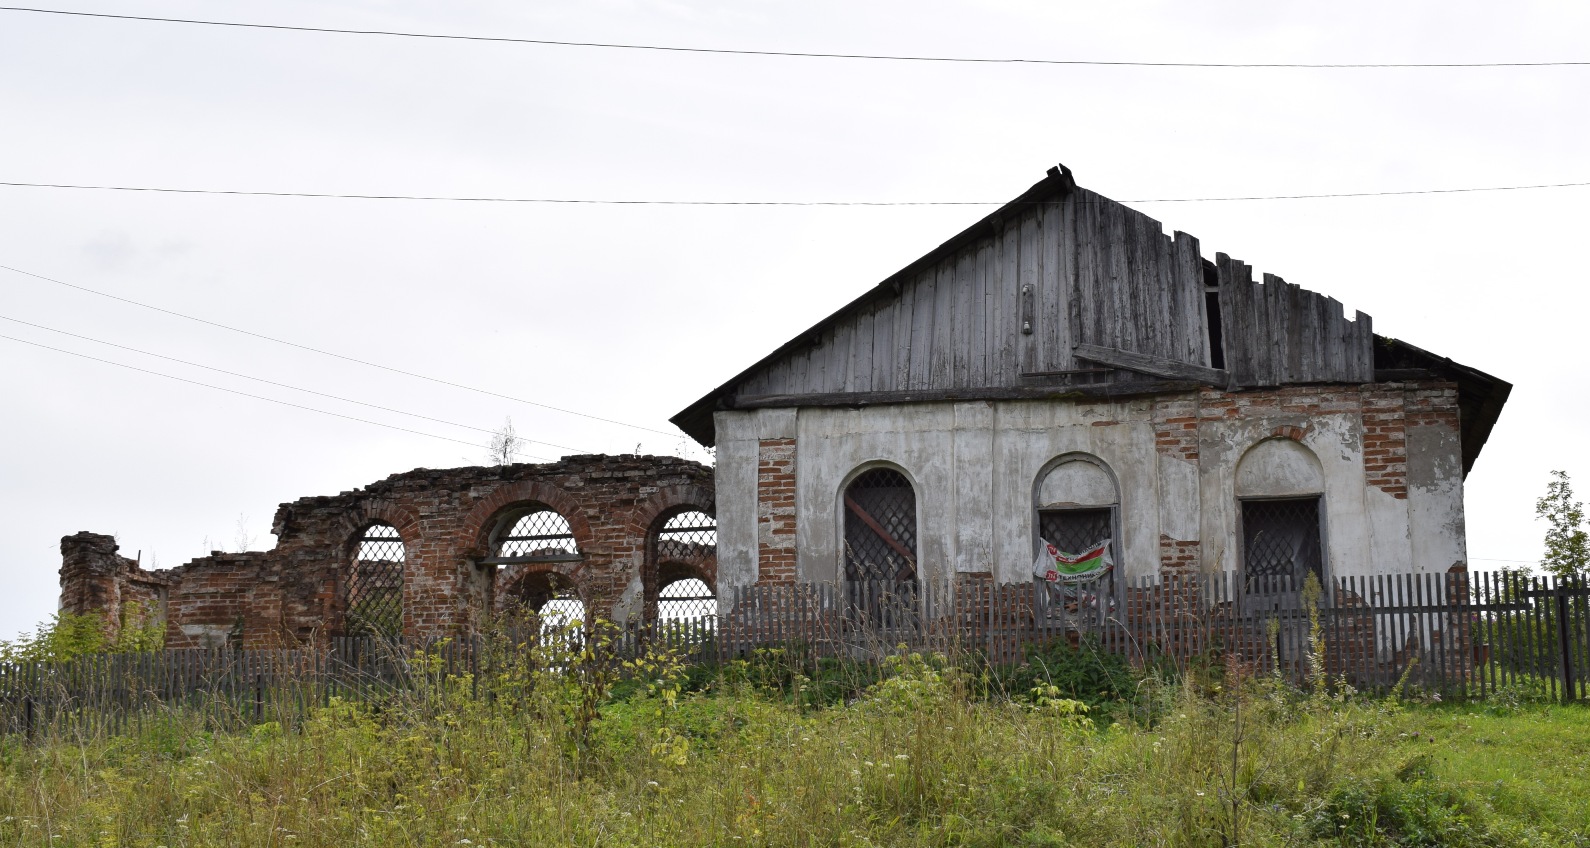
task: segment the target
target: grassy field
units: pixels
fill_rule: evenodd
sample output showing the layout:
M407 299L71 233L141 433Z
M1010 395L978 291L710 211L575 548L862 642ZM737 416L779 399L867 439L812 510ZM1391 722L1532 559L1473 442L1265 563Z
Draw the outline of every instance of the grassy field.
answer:
M1269 680L1207 674L1177 682L1130 677L1085 658L1059 656L1005 677L980 676L933 657L899 657L880 673L794 667L774 656L693 673L662 657L627 670L638 684L587 670L481 682L498 698L463 698L464 687L424 692L374 710L335 702L300 726L216 730L211 720L180 712L153 716L136 732L113 737L0 742L0 844L177 846L524 845L970 845L1590 845L1590 710L1505 701L1460 705L1427 705L1287 689Z

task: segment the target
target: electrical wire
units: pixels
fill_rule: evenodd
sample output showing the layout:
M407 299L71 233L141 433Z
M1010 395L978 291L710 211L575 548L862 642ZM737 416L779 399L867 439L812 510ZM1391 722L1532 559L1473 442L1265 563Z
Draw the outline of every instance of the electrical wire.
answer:
M497 431L370 403L245 374L140 349L30 322L0 314L0 319L62 335L214 372L383 411L494 435ZM538 439L525 438L521 440L581 454L590 454L594 451L557 444Z
M332 199L457 202L484 203L650 206L892 207L973 206L1004 206L1011 201L823 201L551 198L381 194L367 194L209 189L0 181L0 186L13 187L182 194ZM1147 198L1092 201L1098 203L1185 203L1324 199L1514 191L1590 186L1590 181L1541 184L1351 192L1173 198ZM1055 205L1066 201L1041 200L1021 202L1030 205Z
M445 440L479 449L491 449L472 442L339 413L206 383L113 361L6 335L0 333L0 338L19 343L168 379L316 413L428 437ZM534 456L530 458L546 461L552 461L544 457Z
M277 338L155 306L5 265L0 265L1 269L135 306L263 340L389 372L570 415L678 438L678 433L664 431L540 403L368 361Z
M1422 63L1408 62L1354 63L1122 61L1100 60L984 57L758 50L609 42L576 41L402 31L354 29L131 15L26 7L0 6L0 11L19 12L77 17L308 33L373 36L579 48L761 57L943 63L1168 68L1241 69L1416 69L1572 67L1590 65L1590 61L1441 62Z

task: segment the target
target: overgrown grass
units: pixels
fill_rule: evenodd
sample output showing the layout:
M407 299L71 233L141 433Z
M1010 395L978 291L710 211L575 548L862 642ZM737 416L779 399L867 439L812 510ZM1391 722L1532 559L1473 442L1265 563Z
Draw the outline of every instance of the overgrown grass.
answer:
M936 656L900 655L881 668L804 662L773 652L704 673L654 655L625 670L633 682L617 685L611 668L577 664L562 672L505 672L487 684L502 697L467 699L468 680L373 710L337 702L290 731L269 723L241 733L215 732L196 715L169 713L129 735L28 744L13 738L0 743L0 844L177 846L518 845L1586 845L1590 714L1508 701L1472 707L1430 707L1287 689L1267 679L1207 678L1202 686L1131 675L1086 653L1055 649L1018 670L972 671Z

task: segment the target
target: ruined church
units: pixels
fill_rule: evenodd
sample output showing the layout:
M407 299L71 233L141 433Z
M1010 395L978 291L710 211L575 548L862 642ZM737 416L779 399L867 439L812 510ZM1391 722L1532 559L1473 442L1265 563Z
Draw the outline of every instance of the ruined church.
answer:
M423 637L459 633L514 605L570 617L601 615L624 623L727 613L746 587L795 583L919 585L941 595L976 586L1030 582L1045 551L1106 550L1111 571L1135 579L1218 573L1291 580L1466 569L1463 486L1512 388L1507 382L1374 331L1369 316L1267 273L1256 281L1250 267L1078 185L1063 165L1012 200L689 404L671 420L692 439L717 450L715 468L664 456L570 456L551 464L410 471L340 495L305 498L279 507L272 551L212 555L166 571L144 571L106 536L85 532L62 539L62 609L105 612L113 624L134 604L164 618L169 646L277 646L366 633Z

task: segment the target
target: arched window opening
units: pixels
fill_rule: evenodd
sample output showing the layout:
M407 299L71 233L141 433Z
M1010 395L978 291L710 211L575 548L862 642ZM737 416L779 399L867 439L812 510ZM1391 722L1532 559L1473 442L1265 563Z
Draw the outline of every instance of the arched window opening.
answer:
M909 581L916 579L917 539L916 498L910 482L898 471L888 468L876 468L859 475L845 491L845 551L846 577L847 581Z
M1035 506L1038 534L1038 551L1033 570L1035 579L1048 587L1044 594L1048 614L1062 618L1068 627L1102 623L1115 603L1114 559L1119 548L1119 492L1114 476L1099 462L1088 456L1067 456L1048 469L1038 481Z
M348 635L396 638L402 634L405 548L402 538L393 526L378 522L370 526L357 538L347 578L343 584L343 602L345 613L345 629Z
M908 629L918 625L917 508L914 490L906 476L891 468L873 468L857 476L844 491L844 552L845 574L850 614L868 627L880 629Z
M1310 573L1323 584L1326 576L1323 525L1323 469L1316 455L1301 442L1277 437L1258 443L1242 457L1237 469L1235 486L1241 524L1243 576L1249 591L1290 594L1301 589Z
M716 553L717 531L715 518L699 510L687 510L670 517L659 530L654 540L653 561L657 563L656 572L657 597L656 620L664 624L695 623L714 623L717 612L717 601L710 581L716 570Z
M568 520L554 510L538 506L526 510L510 513L500 520L493 536L493 556L484 562L490 564L571 562L580 560L577 543Z

